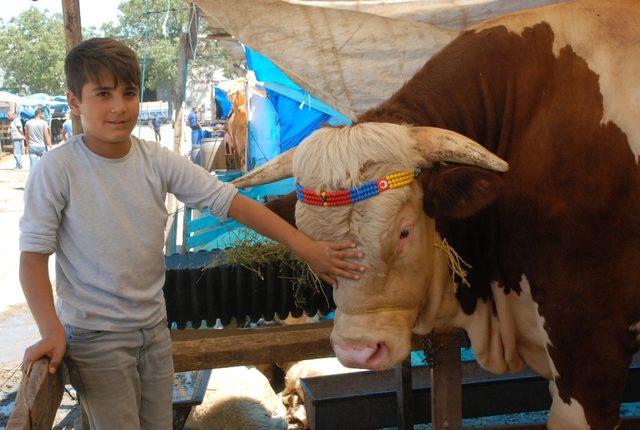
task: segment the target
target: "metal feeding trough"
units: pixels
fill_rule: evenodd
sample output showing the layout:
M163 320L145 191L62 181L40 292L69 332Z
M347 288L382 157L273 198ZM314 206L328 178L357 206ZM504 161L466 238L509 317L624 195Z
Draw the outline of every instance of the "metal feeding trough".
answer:
M224 251L216 251L166 256L166 277L163 289L166 303L168 322L180 329L186 328L189 322L191 327L198 328L204 324L209 327L214 327L218 318L224 326L234 318L240 324L248 320L255 322L262 318L267 321L272 321L276 315L283 320L289 316L300 317L303 313L309 316L319 314L326 315L335 308L331 286L323 283L322 288L317 290L309 285L298 285L292 280L297 277L289 264L276 263L260 267L260 272L242 266L232 265L210 266L215 256Z

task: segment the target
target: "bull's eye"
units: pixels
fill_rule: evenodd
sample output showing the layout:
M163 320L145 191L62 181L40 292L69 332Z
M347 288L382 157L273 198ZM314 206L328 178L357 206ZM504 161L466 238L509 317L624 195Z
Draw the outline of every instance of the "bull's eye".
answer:
M410 233L410 230L408 229L403 229L400 233L400 239L404 239L408 237Z

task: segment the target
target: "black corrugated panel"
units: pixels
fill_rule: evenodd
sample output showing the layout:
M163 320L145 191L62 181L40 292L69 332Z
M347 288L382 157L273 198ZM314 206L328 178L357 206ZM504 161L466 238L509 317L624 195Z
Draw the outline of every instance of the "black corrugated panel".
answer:
M234 318L240 323L248 320L255 322L262 318L270 322L276 314L281 320L290 315L298 317L305 313L310 317L319 312L324 316L335 308L332 296L332 288L324 283L321 291L309 286L294 286L290 265L275 264L261 267L262 278L256 271L241 266L229 265L207 267L219 251L166 256L166 275L164 291L169 324L175 323L179 329L185 328L189 321L194 328L199 328L203 323L212 328L218 318L225 326Z

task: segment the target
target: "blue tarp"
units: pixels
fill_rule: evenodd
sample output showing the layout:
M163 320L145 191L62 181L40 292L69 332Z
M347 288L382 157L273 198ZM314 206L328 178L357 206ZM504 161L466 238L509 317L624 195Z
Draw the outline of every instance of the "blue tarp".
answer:
M219 106L220 110L217 114L218 118L223 119L227 119L231 112L232 106L229 100L226 92L220 88L215 87L215 98L217 106Z
M253 96L250 102L251 108L251 119L249 123L249 135L248 164L249 170L263 164L278 154L296 146L305 138L325 123L334 125L350 123L349 119L339 113L299 87L274 64L266 57L255 51L245 46L248 69L253 71L258 81L264 84L267 97Z

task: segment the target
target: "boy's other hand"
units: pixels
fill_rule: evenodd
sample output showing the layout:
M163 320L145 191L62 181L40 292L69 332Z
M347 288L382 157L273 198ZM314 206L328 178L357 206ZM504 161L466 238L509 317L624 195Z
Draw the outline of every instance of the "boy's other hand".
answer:
M334 287L338 286L336 277L341 277L354 280L358 280L360 277L359 273L365 272L365 267L359 264L351 263L344 260L349 259L358 259L363 257L364 253L355 249L356 244L350 241L338 242L316 241L310 240L301 256L310 266L317 275L320 278Z
M57 370L64 356L66 349L66 337L63 325L59 325L49 333L42 336L42 339L26 349L22 364L22 371L26 374L30 370L31 364L46 355L50 360L49 369L49 373L54 374Z

